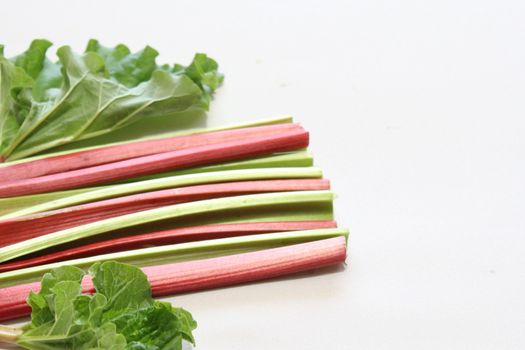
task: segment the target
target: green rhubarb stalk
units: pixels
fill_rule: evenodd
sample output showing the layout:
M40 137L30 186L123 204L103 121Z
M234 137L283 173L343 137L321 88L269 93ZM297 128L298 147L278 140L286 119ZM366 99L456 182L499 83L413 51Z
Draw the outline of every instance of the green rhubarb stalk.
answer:
M111 237L119 237L125 235L153 232L162 229L169 229L190 226L212 224L221 224L245 222L291 221L333 220L332 202L314 203L306 203L300 203L293 206L279 205L275 205L262 208L251 208L226 210L218 212L197 214L166 221L161 223L155 222L149 224L136 226L131 229L126 229L116 232L111 233Z
M244 123L215 127L192 129L166 133L140 138L118 142L110 143L104 143L94 146L69 149L57 152L46 152L45 154L33 156L5 163L0 163L0 167L46 158L75 152L89 150L107 146L122 145L138 141L153 140L168 137L183 136L208 132L230 130L251 127L286 123L290 123L294 120L291 116L283 116L283 117L263 119Z
M6 198L0 198L0 219L2 219L4 215L17 211L30 207L74 195L91 191L95 188L93 187L91 188L84 188L62 191L52 192L21 196Z
M23 332L22 330L23 329L6 326L0 324L0 343L2 342L12 344L16 343L16 342Z
M152 222L181 217L193 214L213 212L229 209L240 209L282 204L291 206L306 202L331 202L334 194L330 191L299 191L297 192L270 193L229 197L198 201L167 206L120 216L79 226L37 237L2 248L0 255L0 262L4 262L18 257L79 239L97 235L114 230Z
M81 191L77 194L63 198L60 198L25 208L0 216L0 219L5 219L19 217L74 205L131 194L163 189L202 184L250 180L302 178L318 178L322 177L322 172L319 168L305 167L306 168L299 167L295 168L279 168L249 169L231 170L174 176L129 183L98 187L90 191Z
M153 222L149 224L136 226L132 228L110 233L108 238L112 238L159 231L163 230L200 225L247 223L281 221L301 221L324 220L334 220L332 201L326 202L312 202L298 203L291 206L286 204L249 207L240 209L234 208L213 212L205 212L193 215L185 216L163 222ZM94 240L96 241L98 237L94 237L89 240L90 242Z
M68 265L86 269L95 262L101 262L113 260L129 263L142 267L157 265L243 253L324 239L341 236L348 237L348 229L322 229L261 234L209 240L161 246L107 254L59 262L0 273L0 289L13 285L31 282L38 279L45 273L56 267Z
M246 160L228 162L222 163L167 172L149 175L137 178L127 179L118 183L126 183L171 176L217 171L245 169L264 168L289 167L309 167L313 166L313 158L309 152L305 150L292 152L254 158Z

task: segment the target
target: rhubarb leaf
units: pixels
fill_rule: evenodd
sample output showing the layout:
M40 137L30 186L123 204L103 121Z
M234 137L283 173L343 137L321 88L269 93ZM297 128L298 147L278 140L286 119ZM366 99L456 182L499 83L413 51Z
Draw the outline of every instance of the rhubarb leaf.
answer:
M20 127L22 121L26 112L24 104L16 100L16 98L22 89L31 85L31 77L26 74L23 70L15 66L6 59L0 54L0 161L2 160L4 151L14 139Z
M34 40L27 51L8 60L0 54L0 159L14 160L30 156L54 147L104 134L142 119L159 116L174 117L182 111L207 109L212 95L222 82L222 75L217 72L218 64L204 54L197 54L190 66L173 65L156 65L157 51L149 46L133 54L125 45L118 45L114 48L103 47L95 39L89 42L85 53L79 55L66 45L57 50L58 62L52 62L45 55L51 44L48 40Z
M67 266L55 269L50 272L45 274L41 282L41 289L39 293L31 292L27 301L32 309L31 320L32 318L32 327L38 327L49 323L54 320L54 312L51 304L48 300L53 293L55 286L60 282L66 283L66 281L75 283L78 285L82 279L84 272L77 268Z
M86 52L94 52L103 57L106 63L106 68L108 73L111 77L127 87L132 87L136 86L140 83L149 80L157 66L155 60L158 55L156 50L148 46L136 53L132 54L130 50L127 46L120 44L113 48L104 47L96 39L91 39L87 44Z
M172 304L153 300L149 283L145 274L138 268L113 261L93 265L90 272L93 277L93 283L97 293L104 295L107 299L105 310L102 315L102 322L110 322L115 324L120 332L125 335L127 340L131 342L131 349L141 349L140 343L147 345L147 349L172 349L165 344L172 344L176 348L175 343L180 343L180 337L193 343L192 330L196 328L196 323L188 312L182 309L173 308Z
M17 341L19 345L28 349L86 349L137 350L182 349L182 339L194 343L192 332L197 326L190 313L180 308L174 308L171 304L154 300L151 296L150 285L145 274L138 267L114 262L106 262L93 265L90 272L96 293L90 296L81 294L82 287L80 283L84 274L83 270L70 266L57 268L44 275L40 293L30 293L28 301L33 310L31 323L24 327L24 331Z

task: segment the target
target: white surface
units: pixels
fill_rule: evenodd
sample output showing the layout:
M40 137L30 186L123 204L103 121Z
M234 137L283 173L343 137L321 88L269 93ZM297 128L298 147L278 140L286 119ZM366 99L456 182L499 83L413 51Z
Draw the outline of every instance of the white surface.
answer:
M245 349L525 349L525 247L524 192L525 1L354 1L283 2L179 1L152 2L94 1L74 2L12 1L2 4L1 39L10 54L23 49L33 37L46 37L82 50L88 38L95 37L110 45L123 41L136 49L147 43L160 50L163 59L189 60L195 51L205 51L218 60L227 77L209 116L213 123L292 114L312 132L311 148L339 196L336 209L339 223L352 229L348 269L306 278L289 279L180 296L172 300L192 311L200 323L197 334L198 350Z

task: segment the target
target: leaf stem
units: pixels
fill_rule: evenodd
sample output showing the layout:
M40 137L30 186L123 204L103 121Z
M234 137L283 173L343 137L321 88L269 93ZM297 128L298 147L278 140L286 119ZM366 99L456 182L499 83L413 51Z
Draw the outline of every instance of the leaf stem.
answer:
M16 344L19 337L23 332L20 328L16 328L3 325L0 325L0 344L1 342L5 343Z

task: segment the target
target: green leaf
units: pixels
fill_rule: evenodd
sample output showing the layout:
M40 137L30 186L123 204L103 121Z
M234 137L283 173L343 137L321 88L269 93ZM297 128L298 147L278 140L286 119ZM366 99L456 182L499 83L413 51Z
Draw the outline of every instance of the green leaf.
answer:
M222 82L222 76L217 71L218 67L215 61L203 54L197 54L189 67L177 65L180 69L157 65L156 60L159 52L148 46L134 54L124 45L118 45L114 48L103 47L97 40L90 40L84 54L76 54L68 45L57 49L58 62L52 62L45 55L51 44L48 40L39 39L33 41L27 51L8 60L0 54L0 159L14 160L30 156L61 145L102 135L140 120L161 116L174 119L180 112L207 108L212 95Z
M201 53L197 53L192 62L187 68L176 67L175 71L182 69L181 72L189 77L198 85L199 85L204 92L203 99L203 103L207 107L215 90L223 83L224 77L221 73L217 73L218 65L214 60L210 58L205 54Z
M78 268L70 266L64 266L52 270L51 272L45 274L41 282L41 289L39 293L31 292L27 301L33 311L31 315L32 321L31 327L38 327L47 324L53 320L54 308L54 302L52 299L53 291L59 282L69 282L80 283L84 275L84 271Z
M30 45L29 49L23 53L19 55L12 58L11 60L16 66L21 68L30 76L34 79L38 79L37 78L44 67L46 57L46 53L48 49L53 44L49 41L44 39L35 39Z
M150 79L153 73L157 68L156 59L158 52L153 48L148 46L136 53L132 54L127 46L120 44L113 48L109 48L102 46L96 39L91 39L87 44L86 52L94 52L103 57L106 63L107 74L112 78L128 87L133 87Z
M202 93L199 89L190 79L185 76L177 76L161 71L155 71L149 80L104 103L94 115L86 129L75 140L80 140L96 136L109 132L114 128L130 124L139 119L160 115L167 116L172 116L177 113L190 109L197 104Z
M20 92L25 88L30 87L33 83L32 78L28 75L20 68L15 66L2 56L0 56L0 161L4 158L2 155L3 153L13 141L19 131L20 125L27 113L27 106L23 99L18 96L23 94Z
M24 348L38 350L64 349L87 350L99 349L124 350L141 350L182 349L182 339L195 343L192 332L197 326L190 313L180 308L174 308L171 304L154 300L151 296L150 286L145 274L137 267L111 261L93 265L90 271L96 292L91 296L81 294L81 280L84 273L79 269L68 266L56 268L44 276L40 293L31 293L29 301L33 311L31 323L26 326L17 343Z
M118 263L114 262L109 262L105 264L96 264L91 267L90 272L93 276L93 283L96 290L108 299L108 305L112 311L104 313L106 320L113 320L128 309L137 309L150 306L148 299L151 293L147 279L140 269L129 269L117 268ZM145 300L148 304L143 304Z

